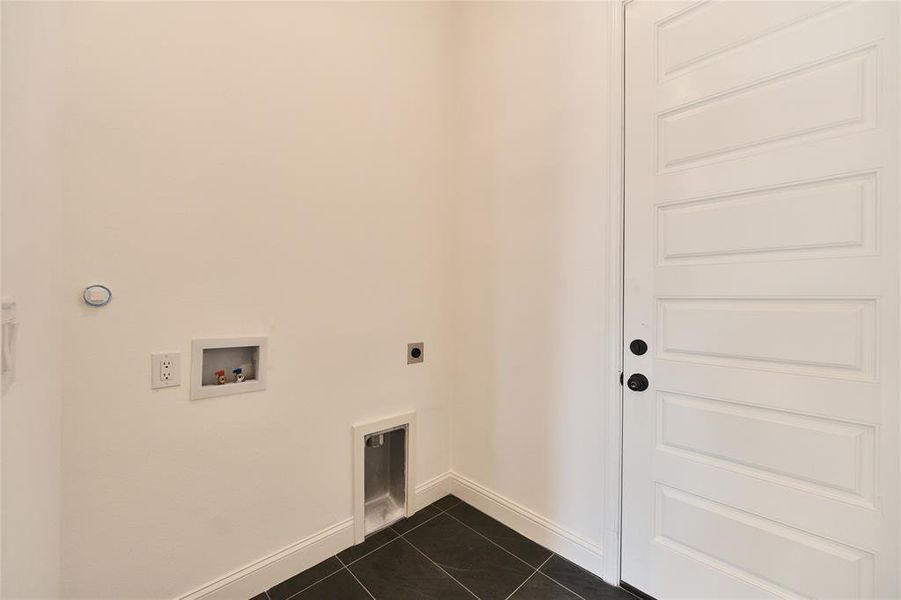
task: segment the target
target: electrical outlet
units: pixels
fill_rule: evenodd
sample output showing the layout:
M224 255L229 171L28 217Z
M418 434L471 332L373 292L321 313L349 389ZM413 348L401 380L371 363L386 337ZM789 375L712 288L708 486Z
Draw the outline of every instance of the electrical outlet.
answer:
M155 389L179 386L181 382L181 361L179 352L163 352L151 354L151 388Z
M409 343L407 346L407 364L413 364L422 363L424 359L424 342L418 342L416 343Z

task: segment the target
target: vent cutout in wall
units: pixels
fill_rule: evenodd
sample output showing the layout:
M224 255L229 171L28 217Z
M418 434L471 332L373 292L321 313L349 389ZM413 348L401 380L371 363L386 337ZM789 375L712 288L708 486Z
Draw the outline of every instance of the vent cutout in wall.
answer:
M353 427L354 445L354 523L355 543L360 543L369 535L413 514L414 483L410 469L413 454L414 412Z

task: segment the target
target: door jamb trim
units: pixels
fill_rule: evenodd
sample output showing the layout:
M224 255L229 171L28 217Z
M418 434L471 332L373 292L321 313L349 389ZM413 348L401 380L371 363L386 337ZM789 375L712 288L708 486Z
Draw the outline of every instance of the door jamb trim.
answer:
M609 63L608 70L610 85L608 97L608 225L609 229L607 295L608 309L606 319L608 328L607 341L608 352L606 406L606 450L603 463L605 468L603 566L603 579L613 585L619 585L621 573L622 514L622 466L623 444L622 415L623 389L620 383L623 361L624 257L625 159L625 7L629 0L619 0L609 3L610 19Z

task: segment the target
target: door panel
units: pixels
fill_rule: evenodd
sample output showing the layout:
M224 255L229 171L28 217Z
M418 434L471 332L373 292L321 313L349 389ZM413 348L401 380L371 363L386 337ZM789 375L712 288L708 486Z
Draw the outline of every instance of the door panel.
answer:
M783 485L872 507L875 501L875 427L868 425L769 409L720 400L660 392L656 416L658 432L656 443L660 450L764 480L777 481Z
M664 266L694 263L735 262L874 254L876 247L876 193L877 173L869 172L732 193L658 206L657 229L658 264Z
M899 7L898 3L726 2L673 3L636 0L626 6L625 376L641 372L651 381L648 390L624 392L623 523L622 580L658 598L681 597L899 597L899 410L898 57ZM646 339L650 351L639 357L628 352L629 340Z

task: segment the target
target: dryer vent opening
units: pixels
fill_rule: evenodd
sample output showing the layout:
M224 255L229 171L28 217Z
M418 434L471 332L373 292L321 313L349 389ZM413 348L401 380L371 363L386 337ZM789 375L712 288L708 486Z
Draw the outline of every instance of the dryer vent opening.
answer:
M407 431L406 426L397 428L365 436L364 465L364 508L365 534L369 535L398 521L406 515L406 455Z

